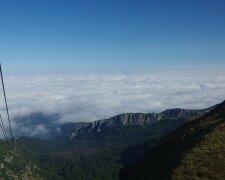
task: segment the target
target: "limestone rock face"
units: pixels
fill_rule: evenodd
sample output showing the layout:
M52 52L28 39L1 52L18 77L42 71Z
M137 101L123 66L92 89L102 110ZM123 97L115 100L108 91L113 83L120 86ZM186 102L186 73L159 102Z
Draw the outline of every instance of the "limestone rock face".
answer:
M197 110L175 109L169 109L159 113L125 113L114 116L108 119L105 119L92 122L82 123L73 123L69 125L63 126L64 136L69 137L67 138L72 139L80 135L84 135L86 134L93 133L98 134L102 132L102 130L108 127L115 127L136 126L141 126L150 125L158 122L162 120L185 118L187 119L190 117L194 117L199 116L206 112L210 111L212 109ZM69 129L69 131L65 131L65 129Z

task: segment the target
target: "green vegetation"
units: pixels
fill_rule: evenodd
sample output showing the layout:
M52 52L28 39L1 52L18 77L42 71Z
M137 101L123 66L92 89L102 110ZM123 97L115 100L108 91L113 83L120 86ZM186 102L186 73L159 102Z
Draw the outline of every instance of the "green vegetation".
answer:
M0 147L0 169L3 161L5 170L0 171L0 176L6 179L11 177L20 179L24 176L29 179L62 180L70 180L74 179L79 180L100 180L135 179L218 179L222 179L224 172L220 169L225 167L224 152L224 125L225 107L224 103L215 109L199 118L194 119L195 116L166 118L150 125L112 126L102 128L101 133L92 132L82 134L72 140L60 138L54 141L48 141L37 139L24 137L17 140L17 147L15 152L8 151L8 147L6 143ZM5 157L8 159L12 157L13 164L5 162ZM184 126L183 124L189 120Z
M139 125L117 126L112 126L106 127L102 129L101 133L97 133L93 131L90 133L84 133L74 138L74 143L85 144L93 143L93 142L98 144L99 146L99 143L105 146L124 146L138 144L163 136L169 133L182 125L186 122L188 121L188 119L184 117L182 118L168 118L160 121L156 123L143 125Z
M126 164L127 162L124 157L128 152L130 148L137 144L140 144L150 139L153 145L156 141L156 140L174 130L186 121L185 119L167 119L151 125L139 126L109 127L103 130L100 136L96 136L96 134L90 134L87 136L83 136L78 138L73 141L69 141L65 139L59 139L55 141L47 141L30 138L20 138L17 142L21 144L24 148L29 149L36 161L36 163L41 169L42 176L47 180L51 180L71 179L82 180L89 179L96 180L100 179L115 180L119 179L119 172L125 162ZM133 160L134 157L128 157Z
M14 150L12 150L6 142L1 141L0 144L0 177L5 180L18 179L18 180L24 178L22 179L38 180L43 178L40 175L40 171L34 164L30 155L24 149L17 145L16 145Z
M43 179L65 180L63 179L69 180L74 179L79 180L90 180L88 179L97 180L101 180L105 179L110 180L118 179L118 173L122 166L118 164L118 155L116 150L105 149L100 151L101 150L87 150L87 149L82 152L80 151L73 151L61 153L52 153L48 155L41 155L39 158L39 162L42 166L45 178Z
M142 157L133 164L127 165L124 167L120 173L120 179L185 179L224 179L225 177L225 128L225 102L216 107L215 109L199 118L192 120L187 124L178 129L165 138L154 147L145 149Z
M202 141L192 148L189 152L185 154L184 158L181 162L179 166L175 168L172 172L172 179L210 179L221 180L225 179L225 122L223 119L223 123L222 123L215 128L212 133L210 133L204 137Z

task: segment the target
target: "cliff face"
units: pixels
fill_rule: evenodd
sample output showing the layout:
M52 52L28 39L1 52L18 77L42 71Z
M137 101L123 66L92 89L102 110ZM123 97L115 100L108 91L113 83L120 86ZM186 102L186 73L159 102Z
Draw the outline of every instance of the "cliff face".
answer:
M84 123L78 123L70 124L70 128L66 128L71 130L67 131L63 130L65 136L70 137L68 138L73 139L79 136L86 135L90 133L94 133L97 134L101 133L104 129L111 127L119 127L140 126L144 126L154 124L159 122L163 120L167 120L174 119L182 120L183 123L188 121L188 119L194 117L199 116L210 110L211 109L200 110L196 110L176 109L169 109L159 113L126 113L117 115L108 119L100 120L92 122Z
M108 124L111 125L117 125L121 126L132 125L143 125L155 123L159 120L160 120L162 115L161 114L151 113L146 114L142 113L124 113L126 114L121 114L113 117L108 120Z

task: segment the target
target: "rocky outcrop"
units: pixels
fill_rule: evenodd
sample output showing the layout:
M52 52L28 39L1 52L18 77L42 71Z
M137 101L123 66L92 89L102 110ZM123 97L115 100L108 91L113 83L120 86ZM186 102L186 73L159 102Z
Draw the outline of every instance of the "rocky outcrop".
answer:
M109 125L117 125L121 126L132 125L140 125L151 124L156 122L161 119L162 114L150 113L146 113L148 114L142 113L124 113L126 114L121 114L113 117L108 120L110 121L107 121Z
M92 122L82 123L76 123L70 124L70 126L69 127L64 125L62 129L63 129L64 135L72 139L82 134L82 135L93 132L98 133L102 132L103 129L108 127L127 126L143 126L156 123L161 120L179 118L184 118L189 119L187 118L199 116L205 113L205 112L209 112L212 108L207 109L203 110L192 110L180 109L176 108L178 109L169 109L164 111L160 113L126 113L117 115L112 117L108 119L100 120ZM66 132L65 129L70 129L70 130Z
M191 110L181 109L175 108L177 109L170 109L166 110L161 113L163 117L175 118L184 117L189 117L202 115L204 113L209 111L208 109L202 110Z
M6 142L2 141L0 141L0 180L10 179L17 180L39 180L43 179L39 173L38 169L33 163L31 159L28 158L31 156L27 156L24 149L23 148L15 145L15 149L11 149Z

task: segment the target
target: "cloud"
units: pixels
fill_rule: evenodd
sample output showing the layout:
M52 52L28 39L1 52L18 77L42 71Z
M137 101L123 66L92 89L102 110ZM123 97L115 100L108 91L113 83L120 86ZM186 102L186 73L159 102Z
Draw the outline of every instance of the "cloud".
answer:
M25 136L38 137L44 139L48 137L55 136L58 131L59 126L56 123L59 118L58 115L48 115L41 113L32 113L32 114L24 116L17 116L14 120L15 123L16 121L16 136Z
M141 75L90 75L56 76L13 77L6 77L5 83L10 111L12 118L26 116L32 113L39 112L49 115L55 114L59 115L58 119L50 123L59 123L85 121L90 121L107 118L120 113L129 112L159 112L168 108L176 108L174 107L193 109L199 109L208 107L218 103L225 99L225 75L185 75L165 74L159 75L143 74ZM38 133L46 131L46 124L39 123L35 131ZM0 97L1 107L1 113L5 115L4 108L4 100ZM17 123L14 119L13 124L13 130L18 127ZM24 127L24 132L31 130Z

